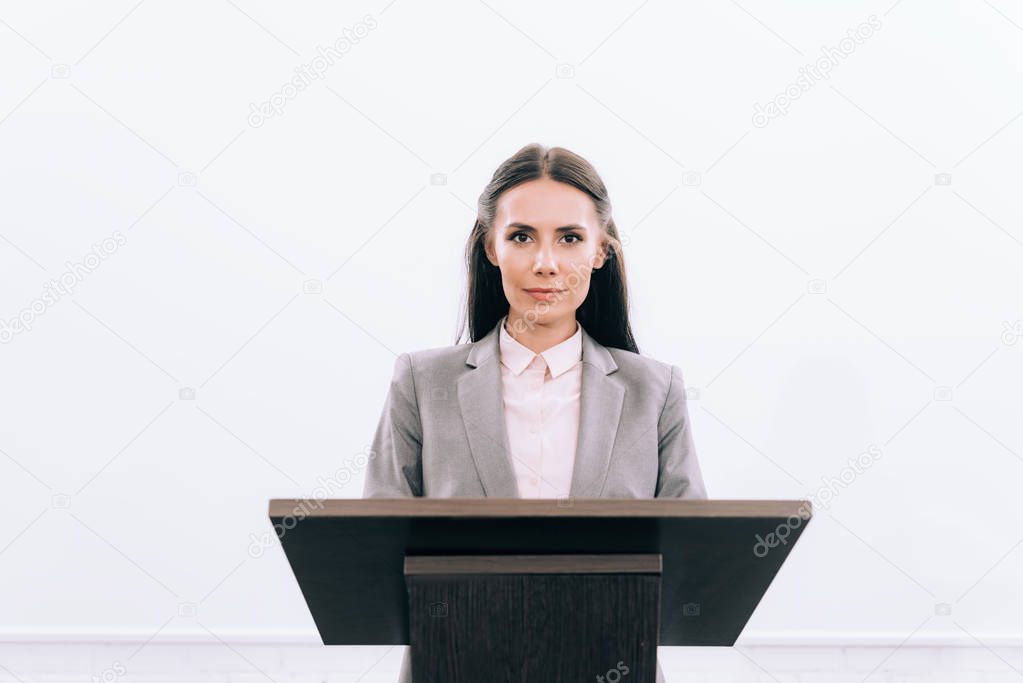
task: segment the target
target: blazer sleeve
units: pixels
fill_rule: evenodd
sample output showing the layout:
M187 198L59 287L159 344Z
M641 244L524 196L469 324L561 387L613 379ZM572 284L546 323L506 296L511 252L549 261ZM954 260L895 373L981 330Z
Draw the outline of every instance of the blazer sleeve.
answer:
M655 497L707 499L707 495L695 449L681 370L672 364L670 381L665 403L658 421L658 438L659 466Z
M422 429L415 390L411 359L408 353L402 353L396 360L388 394L374 436L364 481L363 498L378 497L419 497L423 495L422 469Z

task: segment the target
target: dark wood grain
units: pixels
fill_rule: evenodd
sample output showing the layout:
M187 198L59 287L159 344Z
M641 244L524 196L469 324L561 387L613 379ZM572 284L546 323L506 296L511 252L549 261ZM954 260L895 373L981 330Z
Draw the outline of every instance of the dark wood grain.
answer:
M656 681L656 651L660 596L660 578L657 574L496 574L408 575L412 680L418 683L519 683L609 680L596 678L616 670L610 680L649 683Z

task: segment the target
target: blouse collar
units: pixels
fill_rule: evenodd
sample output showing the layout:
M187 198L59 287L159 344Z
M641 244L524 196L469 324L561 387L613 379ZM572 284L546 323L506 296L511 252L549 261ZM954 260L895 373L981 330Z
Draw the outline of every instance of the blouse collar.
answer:
M538 354L514 339L507 330L505 326L507 314L499 321L500 335L499 345L501 362L516 375L520 375L530 364L537 355L542 356L550 370L551 376L556 378L582 360L582 327L578 320L576 330L572 336L556 345Z

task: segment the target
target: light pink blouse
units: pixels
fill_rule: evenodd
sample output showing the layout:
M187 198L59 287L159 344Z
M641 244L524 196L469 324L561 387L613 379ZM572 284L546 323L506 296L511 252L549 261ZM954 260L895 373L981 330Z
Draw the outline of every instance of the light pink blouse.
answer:
M582 368L582 332L578 321L576 331L570 338L538 354L516 341L506 330L507 315L500 322L500 354L505 418L509 443L520 498L567 498L569 494L578 438Z

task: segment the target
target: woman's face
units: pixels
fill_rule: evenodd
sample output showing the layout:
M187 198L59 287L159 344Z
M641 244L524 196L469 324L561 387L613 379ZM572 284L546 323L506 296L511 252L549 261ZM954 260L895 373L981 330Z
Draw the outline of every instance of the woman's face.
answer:
M546 323L569 316L574 320L576 311L588 295L592 270L602 266L606 257L604 231L599 222L593 200L575 187L545 177L517 185L500 196L486 252L490 262L500 268L504 292L511 309L509 319L535 320ZM552 289L552 293L530 293L536 289Z

